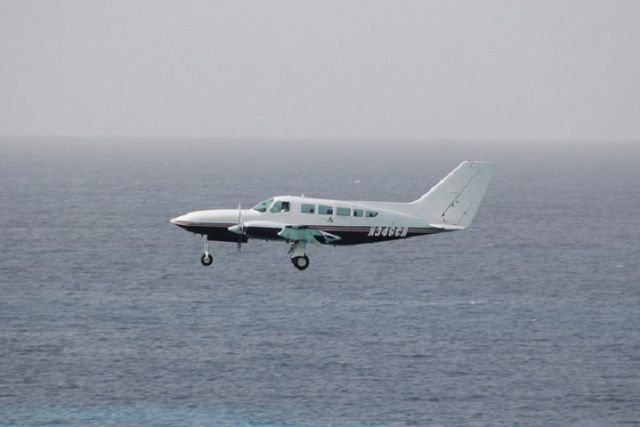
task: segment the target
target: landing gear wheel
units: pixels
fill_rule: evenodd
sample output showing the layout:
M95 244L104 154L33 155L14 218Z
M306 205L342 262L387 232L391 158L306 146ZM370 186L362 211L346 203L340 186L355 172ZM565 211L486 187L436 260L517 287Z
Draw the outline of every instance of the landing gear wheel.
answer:
M213 260L213 258L210 251L210 242L207 235L203 235L204 240L203 255L202 255L200 260L202 265L204 266L208 266L212 264Z
M309 259L306 255L304 256L300 256L292 258L291 260L294 266L299 270L304 270L309 267L310 261L309 263Z
M213 256L212 258L211 254L203 254L200 260L203 266L207 266L211 265L213 261Z

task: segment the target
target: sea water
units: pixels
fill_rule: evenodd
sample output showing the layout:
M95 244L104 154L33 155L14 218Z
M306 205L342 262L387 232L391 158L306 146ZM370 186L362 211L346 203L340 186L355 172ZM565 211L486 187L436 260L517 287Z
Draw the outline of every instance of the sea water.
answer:
M633 144L410 141L45 139L5 138L0 141L0 425L309 426L565 425L590 426L639 424L640 415L640 149ZM497 172L472 227L466 231L353 247L309 247L311 267L303 273L292 268L285 243L249 241L239 254L234 243L213 243L214 264L201 267L202 240L167 222L173 217L199 209L247 207L276 194L363 200L414 201L465 158L496 162Z

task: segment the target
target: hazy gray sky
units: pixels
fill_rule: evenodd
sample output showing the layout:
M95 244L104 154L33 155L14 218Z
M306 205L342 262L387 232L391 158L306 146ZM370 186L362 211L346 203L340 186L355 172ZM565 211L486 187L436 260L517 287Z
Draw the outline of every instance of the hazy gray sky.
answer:
M640 0L525 1L281 0L179 1L0 0L0 135L194 136L199 137L282 137L509 139L640 139Z

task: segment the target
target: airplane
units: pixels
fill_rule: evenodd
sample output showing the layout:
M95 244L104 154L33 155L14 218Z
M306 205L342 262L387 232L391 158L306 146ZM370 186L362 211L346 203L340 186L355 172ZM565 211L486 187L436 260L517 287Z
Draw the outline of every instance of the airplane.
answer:
M289 254L292 264L299 270L308 269L310 262L306 250L308 244L327 245L351 245L380 242L467 229L474 218L495 170L494 164L477 161L464 161L425 194L416 200L408 203L396 202L354 201L324 199L301 196L276 196L263 201L249 209L221 209L196 211L171 219L170 222L190 232L202 235L205 239L201 265L210 266L213 261L210 241L237 242L239 252L242 244L250 239L279 240L289 244Z

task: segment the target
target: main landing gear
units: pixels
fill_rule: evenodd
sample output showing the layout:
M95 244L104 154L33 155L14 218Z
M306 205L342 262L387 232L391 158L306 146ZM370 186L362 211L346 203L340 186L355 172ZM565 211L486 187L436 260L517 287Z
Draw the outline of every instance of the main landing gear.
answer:
M202 265L204 266L208 266L212 264L213 260L212 254L210 252L210 242L205 234L204 238L204 242L203 255L202 255L200 260Z
M306 241L298 241L297 242L293 242L289 252L292 264L299 270L304 270L309 267L310 262L308 257L305 252L306 246Z
M306 256L302 256L296 257L291 259L293 265L299 270L305 270L309 265L309 260L308 256L304 255Z
M294 267L299 270L306 270L310 264L309 258L306 253L306 241L296 241L291 243L289 253L291 261ZM213 257L211 251L210 242L205 234L204 241L203 253L200 259L201 264L204 266L210 266L213 262Z

